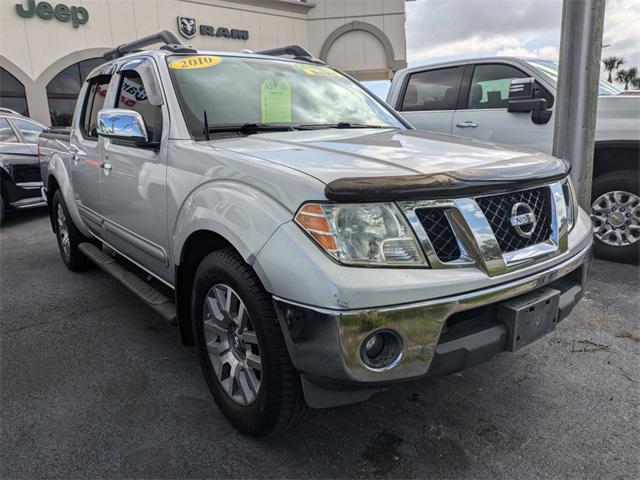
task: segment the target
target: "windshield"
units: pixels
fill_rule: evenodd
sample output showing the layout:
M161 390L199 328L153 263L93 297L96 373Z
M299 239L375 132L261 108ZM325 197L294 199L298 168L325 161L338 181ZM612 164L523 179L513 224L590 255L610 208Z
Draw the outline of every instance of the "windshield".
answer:
M540 60L533 61L527 60L527 62L547 75L557 84L558 76L558 65L553 62ZM600 79L598 93L600 95L617 95L621 93L621 90L609 83Z
M205 139L205 119L209 131L220 131L220 127L252 124L264 126L277 125L328 127L334 126L347 127L363 126L404 128L400 121L395 118L387 108L348 78L329 67L279 60L207 55L173 56L168 58L168 64L184 115L192 135L196 139Z

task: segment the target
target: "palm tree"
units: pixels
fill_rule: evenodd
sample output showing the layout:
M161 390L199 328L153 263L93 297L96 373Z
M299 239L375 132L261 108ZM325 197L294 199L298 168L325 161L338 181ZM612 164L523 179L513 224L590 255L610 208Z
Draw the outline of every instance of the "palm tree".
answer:
M630 83L636 89L640 90L640 77L635 77L637 78L632 79Z
M608 73L608 82L611 83L613 82L612 75L613 71L616 70L625 63L625 59L623 57L611 56L603 59L604 68Z
M638 71L636 67L631 67L627 69L617 69L616 80L625 84L624 90L628 90L629 83L631 83L637 76Z

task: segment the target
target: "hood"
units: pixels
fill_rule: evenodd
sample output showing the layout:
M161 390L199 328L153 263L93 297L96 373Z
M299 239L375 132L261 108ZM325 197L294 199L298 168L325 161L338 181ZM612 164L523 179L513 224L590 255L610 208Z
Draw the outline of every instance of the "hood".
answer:
M610 141L623 142L632 141L637 143L640 139L640 96L624 95L610 95L598 97L596 129L596 142Z
M517 147L497 145L464 138L413 130L381 129L330 129L326 130L269 133L208 142L213 146L280 164L314 177L326 185L325 193L330 200L397 199L449 195L467 195L474 191L485 191L500 188L510 188L514 184L520 186L563 177L568 173L568 164L552 156Z
M640 114L640 95L621 94L617 95L603 95L598 97L598 108L597 113L599 118L603 115L616 115L623 118L637 118Z

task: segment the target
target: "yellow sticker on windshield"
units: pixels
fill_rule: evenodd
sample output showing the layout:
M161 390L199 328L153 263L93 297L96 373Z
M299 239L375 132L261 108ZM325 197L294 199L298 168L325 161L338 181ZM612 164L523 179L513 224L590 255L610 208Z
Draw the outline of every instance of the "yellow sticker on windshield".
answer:
M295 65L301 70L308 75L315 75L336 76L342 76L338 72L328 67L322 66L318 66L299 63Z
M197 55L173 61L169 64L169 68L174 69L195 69L208 68L216 65L222 62L222 58L217 56L205 55Z

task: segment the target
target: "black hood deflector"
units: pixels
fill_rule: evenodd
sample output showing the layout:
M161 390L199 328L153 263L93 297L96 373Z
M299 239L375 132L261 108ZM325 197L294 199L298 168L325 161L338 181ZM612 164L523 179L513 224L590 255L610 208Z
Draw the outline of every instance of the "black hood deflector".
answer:
M556 159L557 161L542 162L535 165L518 165L514 162L505 162L504 168L485 168L463 169L457 172L395 176L359 177L343 178L332 181L325 187L325 195L330 201L347 202L413 200L443 199L475 196L485 194L498 193L511 190L520 190L565 178L571 169L568 162Z

